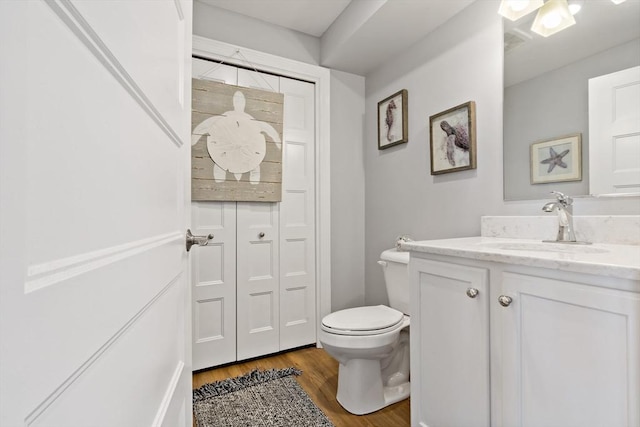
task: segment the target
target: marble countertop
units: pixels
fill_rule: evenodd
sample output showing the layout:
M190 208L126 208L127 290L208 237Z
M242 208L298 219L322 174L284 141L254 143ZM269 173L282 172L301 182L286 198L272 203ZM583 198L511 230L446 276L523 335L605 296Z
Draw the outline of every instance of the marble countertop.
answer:
M411 251L459 257L478 260L554 269L589 274L601 275L625 279L640 280L640 245L628 245L595 243L591 245L578 245L551 243L544 243L540 240L488 237L468 237L447 239L405 242L400 245L402 249Z

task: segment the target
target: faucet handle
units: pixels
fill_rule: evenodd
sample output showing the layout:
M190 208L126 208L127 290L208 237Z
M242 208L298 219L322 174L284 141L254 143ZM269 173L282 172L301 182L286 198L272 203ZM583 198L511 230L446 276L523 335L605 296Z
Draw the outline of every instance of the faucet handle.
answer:
M573 200L572 198L566 195L561 192L555 190L550 192L555 195L556 195L558 201L564 206L568 206L572 204Z

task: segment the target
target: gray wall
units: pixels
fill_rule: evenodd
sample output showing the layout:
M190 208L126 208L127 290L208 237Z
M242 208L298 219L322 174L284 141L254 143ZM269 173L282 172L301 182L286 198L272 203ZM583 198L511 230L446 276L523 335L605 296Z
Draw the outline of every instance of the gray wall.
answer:
M501 132L502 100L502 26L497 12L498 2L482 0L472 4L423 40L405 51L383 68L366 77L366 97L365 169L366 177L366 250L365 263L367 304L387 303L387 297L382 274L376 262L381 251L393 246L397 235L408 234L415 240L421 240L478 235L480 230L480 216L497 212L502 203L502 145ZM477 134L477 169L435 176L430 175L429 138L429 117L452 107L473 100L476 104ZM409 142L381 151L377 150L377 102L401 89L408 89Z
M364 77L333 70L331 74L331 201L332 221L331 237L332 283L332 310L336 310L363 305L365 289L364 274L364 209L365 205L364 184L364 163L362 145L365 114L365 81Z
M521 83L505 88L504 95L504 118L505 198L510 200L535 199L546 198L552 189L575 195L589 195L588 151L589 147L588 122L588 79L635 66L640 65L640 38L616 47ZM582 153L583 181L531 185L529 172L530 144L537 141L545 140L573 133L582 133Z

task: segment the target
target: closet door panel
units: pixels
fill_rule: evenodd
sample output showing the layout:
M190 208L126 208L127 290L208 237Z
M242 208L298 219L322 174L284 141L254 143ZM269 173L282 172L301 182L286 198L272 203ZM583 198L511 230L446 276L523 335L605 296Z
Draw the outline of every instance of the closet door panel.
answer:
M283 350L316 342L316 297L315 264L315 141L314 110L315 86L311 83L280 77L280 89L285 95L284 114L283 175L283 197L280 206L280 296L281 300L280 321L280 349Z
M191 253L193 324L193 369L198 370L236 360L236 267L235 263L236 249L236 204L232 202L193 202L192 207L192 232L196 235L204 235L213 234L213 238L207 246L200 247Z
M191 228L194 235L214 235L208 246L200 247L191 253L192 311L193 339L192 355L193 361L193 369L197 370L235 361L236 355L236 202L192 202L192 215ZM192 58L192 78L215 81L228 84L237 84L237 68L216 62Z
M237 209L237 359L241 360L279 351L279 310L280 305L279 288L279 207L277 203L237 202Z

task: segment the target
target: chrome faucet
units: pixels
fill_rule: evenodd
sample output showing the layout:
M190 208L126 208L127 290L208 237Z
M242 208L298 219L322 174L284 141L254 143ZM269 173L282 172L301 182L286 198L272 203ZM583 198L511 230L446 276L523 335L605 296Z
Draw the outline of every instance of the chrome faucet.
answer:
M556 240L550 242L557 242L576 243L576 239L574 231L573 220L573 207L572 205L573 199L558 191L552 191L551 193L556 195L557 201L546 203L542 209L545 212L550 212L557 211L558 215L559 227Z

